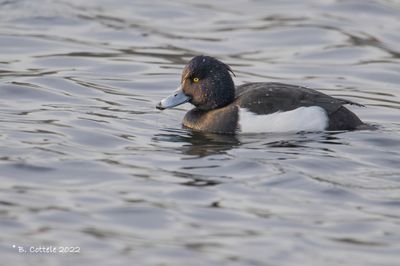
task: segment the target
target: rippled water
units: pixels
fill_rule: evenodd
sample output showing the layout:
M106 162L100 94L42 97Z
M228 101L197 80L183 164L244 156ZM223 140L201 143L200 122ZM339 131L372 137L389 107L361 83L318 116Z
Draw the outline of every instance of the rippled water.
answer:
M0 0L0 189L0 248L1 264L8 265L361 265L398 265L400 256L400 3L396 1L205 1L94 1L62 0L56 1ZM367 108L349 107L366 122L376 126L376 130L348 132L298 134L264 134L231 136L200 134L181 129L181 119L190 106L162 112L155 109L156 103L179 85L181 70L188 59L197 54L213 55L231 65L236 74L236 84L253 81L279 81L317 88L326 93L363 103ZM79 253L53 254L34 253L29 247L79 247ZM20 247L28 249L26 253L19 252Z

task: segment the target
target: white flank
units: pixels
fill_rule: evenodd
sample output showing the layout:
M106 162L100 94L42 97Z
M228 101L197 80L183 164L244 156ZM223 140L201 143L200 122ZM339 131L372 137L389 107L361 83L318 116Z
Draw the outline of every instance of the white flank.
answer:
M240 132L245 133L279 132L322 131L328 127L328 116L323 108L316 106L312 106L310 107L300 107L291 111L279 112L266 115L258 115L240 107L239 116L239 120Z

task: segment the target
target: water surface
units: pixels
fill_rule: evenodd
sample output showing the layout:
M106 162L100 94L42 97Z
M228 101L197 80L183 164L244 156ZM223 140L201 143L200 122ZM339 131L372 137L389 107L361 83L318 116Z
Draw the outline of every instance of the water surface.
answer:
M400 5L398 1L254 1L240 0L227 2L203 1L63 1L4 1L0 2L0 251L2 263L9 265L232 265L397 265L400 258L400 62ZM235 84L253 81L285 82L316 88L323 92L364 104L366 108L348 107L377 129L349 132L262 134L230 136L195 133L181 128L181 119L190 106L162 112L155 109L155 104L179 85L181 70L190 57L200 54L212 55L231 65L236 74ZM74 254L18 253L18 247L79 247L81 252Z

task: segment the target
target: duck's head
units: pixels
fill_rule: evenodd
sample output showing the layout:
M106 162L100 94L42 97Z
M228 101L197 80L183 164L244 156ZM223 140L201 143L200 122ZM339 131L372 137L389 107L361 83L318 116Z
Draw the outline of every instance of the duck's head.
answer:
M229 66L212 57L206 56L196 56L190 60L183 70L181 81L181 84L174 93L161 101L156 107L161 110L168 108L171 108L184 103L189 102L202 110L210 110L223 107L233 102L235 95L235 89L233 81L230 75L230 72L234 74Z

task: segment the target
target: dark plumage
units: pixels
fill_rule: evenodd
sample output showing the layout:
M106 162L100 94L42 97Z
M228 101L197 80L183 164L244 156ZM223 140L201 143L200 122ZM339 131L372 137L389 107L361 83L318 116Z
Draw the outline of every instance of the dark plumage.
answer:
M229 66L212 57L206 56L195 56L185 67L182 74L181 85L175 93L158 104L157 109L170 108L185 102L189 102L196 106L184 116L183 126L201 131L233 134L237 132L239 125L239 108L245 108L249 111L258 115L265 115L280 112L290 111L302 107L318 106L325 110L328 120L327 130L353 130L364 123L353 113L342 105L349 104L361 105L347 100L335 98L315 90L303 87L279 83L249 83L235 87L229 72L233 73Z
M336 98L330 96L315 90L299 86L279 83L249 83L237 87L235 104L252 112L259 114L268 114L280 111L289 111L303 106L307 107L312 106L319 106L325 110L329 118L329 125L327 130L354 130L363 123L356 115L342 105L349 104L360 106L360 104L347 100Z
M184 93L192 99L188 101L201 110L209 110L219 108L227 105L234 101L235 95L234 84L229 72L229 71L233 73L229 66L211 57L205 56L197 56L192 59L183 69L181 81ZM198 78L199 82L197 84L193 82L193 78Z

